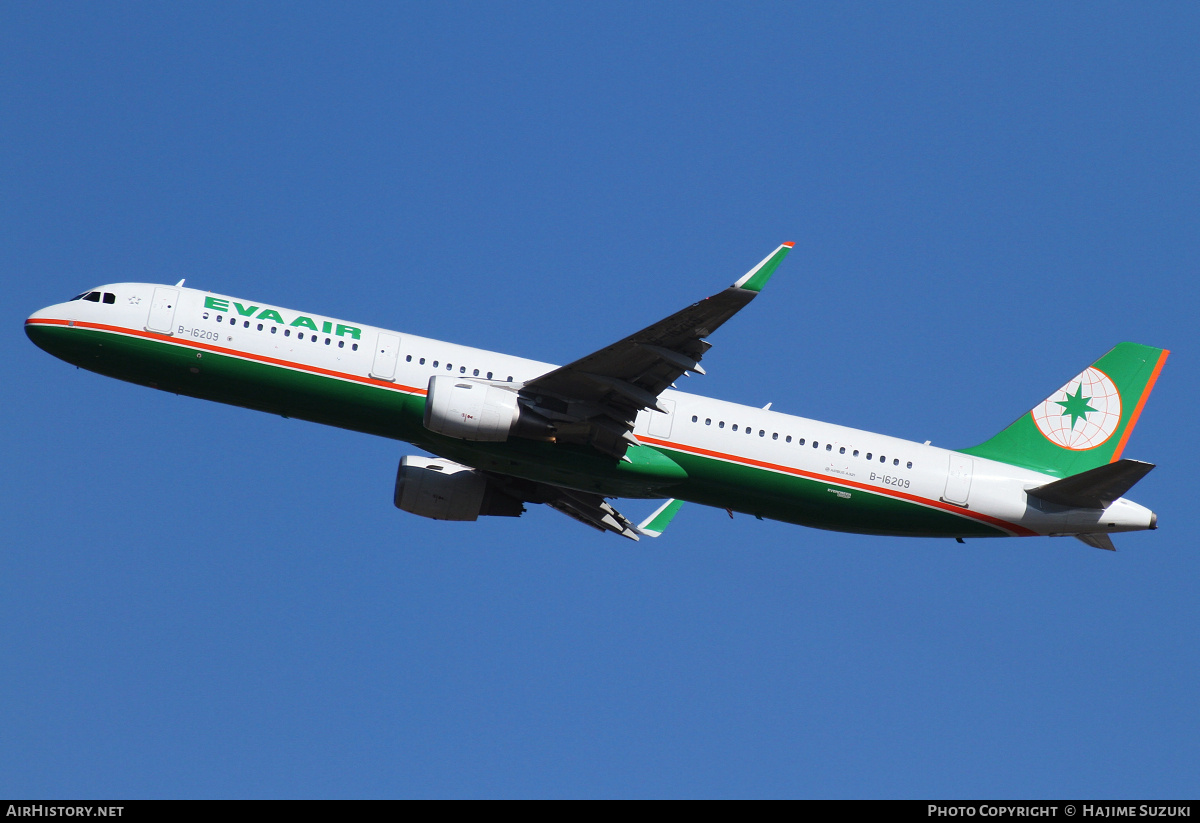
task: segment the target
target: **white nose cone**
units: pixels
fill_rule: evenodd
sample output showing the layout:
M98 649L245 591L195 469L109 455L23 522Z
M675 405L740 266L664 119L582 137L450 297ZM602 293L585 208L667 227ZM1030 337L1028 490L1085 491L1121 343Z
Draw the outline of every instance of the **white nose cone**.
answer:
M31 314L26 320L26 324L35 324L40 321L59 319L64 316L65 304L56 304L39 310Z

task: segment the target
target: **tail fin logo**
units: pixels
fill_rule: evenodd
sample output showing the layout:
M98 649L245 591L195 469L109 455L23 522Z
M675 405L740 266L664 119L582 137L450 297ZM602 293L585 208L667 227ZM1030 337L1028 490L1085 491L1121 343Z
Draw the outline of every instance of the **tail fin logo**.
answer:
M1041 434L1060 447L1076 451L1095 448L1106 442L1116 430L1121 419L1121 398L1116 386L1108 376L1094 367L1089 367L1031 411L1032 417Z

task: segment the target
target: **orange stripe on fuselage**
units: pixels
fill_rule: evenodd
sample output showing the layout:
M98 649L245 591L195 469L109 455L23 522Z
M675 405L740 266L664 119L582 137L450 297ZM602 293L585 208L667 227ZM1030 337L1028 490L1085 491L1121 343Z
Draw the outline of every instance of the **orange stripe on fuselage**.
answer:
M1152 390L1168 355L1170 354L1170 350L1163 350L1158 359L1147 383L1141 394L1122 435L1115 449L1110 462L1114 462L1120 459L1127 441L1135 426L1146 401Z
M963 509L959 507L900 491L871 486L859 482L833 478L793 467L715 451L693 446L670 442L639 435L640 442L774 471L799 476L829 484L849 487L946 511L956 515L980 521L1020 536L1035 536L1039 533L1024 527L984 514Z
M335 378L422 396L428 394L426 389L401 385L374 378L326 369L316 366L252 353L135 329L83 321L70 321L59 319L37 318L26 320L26 324L66 326L97 330L129 336L138 337L181 347L201 350Z
M427 389L398 385L390 382L218 346L129 328L89 322L46 318L26 319L26 324L71 327L97 330L156 341L185 348L201 350L382 388L423 396L427 394ZM836 485L849 487L938 509L960 516L980 521L1020 536L1035 536L1036 532L985 514L969 511L941 502L902 492L874 487L853 481L832 478L792 467L639 435L638 441L645 443L722 460L793 475ZM1157 368L1150 382L1157 376ZM1134 418L1141 408L1140 403Z

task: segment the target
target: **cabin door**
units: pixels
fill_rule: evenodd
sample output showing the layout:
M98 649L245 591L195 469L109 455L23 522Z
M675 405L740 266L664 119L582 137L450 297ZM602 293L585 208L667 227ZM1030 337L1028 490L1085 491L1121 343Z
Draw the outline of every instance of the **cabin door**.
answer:
M958 453L952 452L949 457L949 463L947 481L942 499L946 502L961 506L967 507L972 478L973 462L970 457Z
M675 408L675 401L659 398L658 403L668 413L654 412L649 412L648 434L653 437L660 437L669 440L671 433L673 416Z
M178 300L179 293L176 289L165 287L156 287L153 296L146 325L147 330L170 335L173 331L173 318Z
M400 342L400 338L396 335L380 332L378 337L375 349L374 359L370 374L373 378L390 381L394 381Z

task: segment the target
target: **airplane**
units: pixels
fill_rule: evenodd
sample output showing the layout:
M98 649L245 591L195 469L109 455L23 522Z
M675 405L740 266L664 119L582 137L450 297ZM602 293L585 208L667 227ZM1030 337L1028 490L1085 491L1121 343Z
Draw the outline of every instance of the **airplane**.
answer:
M150 283L116 283L97 287L30 315L25 334L43 350L80 368L157 389L400 440L435 456L403 456L398 467L392 502L406 512L438 520L475 521L481 516L520 516L528 504L544 504L594 528L633 539L660 535L684 501L810 527L875 535L965 538L1008 536L1074 536L1096 548L1115 549L1109 534L1157 528L1157 515L1123 496L1154 464L1120 458L1169 351L1122 342L996 435L971 448L952 450L678 391L674 383L685 375L700 374L710 335L758 296L794 244L785 242L727 288L569 365L559 366L190 288ZM619 497L666 500L652 516L636 526L608 502Z

